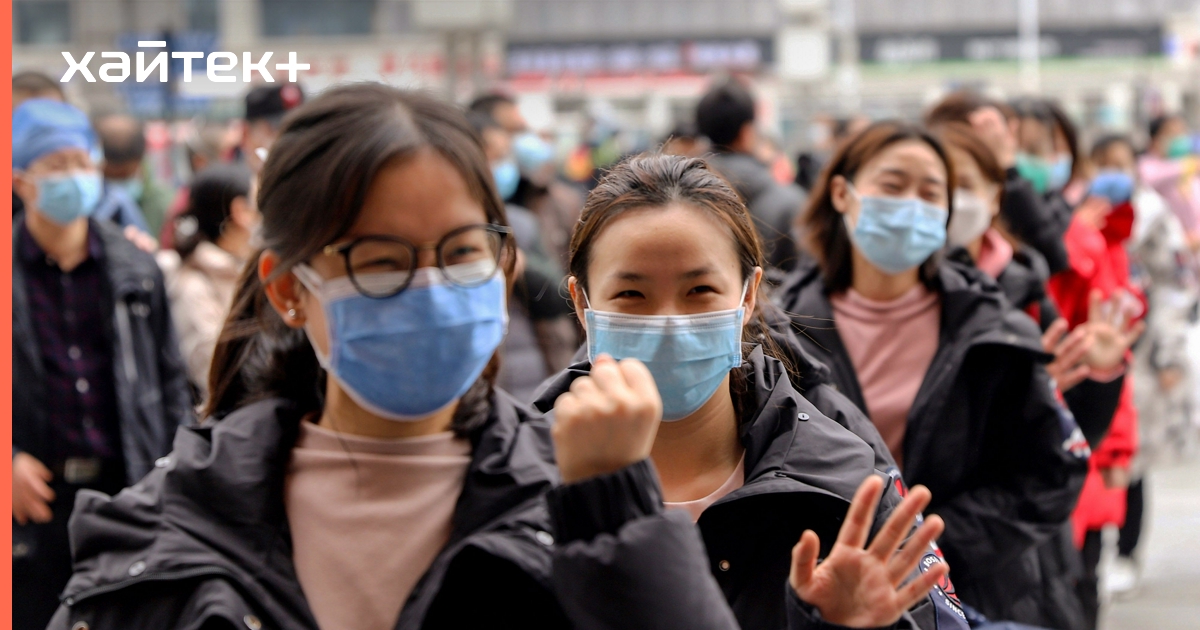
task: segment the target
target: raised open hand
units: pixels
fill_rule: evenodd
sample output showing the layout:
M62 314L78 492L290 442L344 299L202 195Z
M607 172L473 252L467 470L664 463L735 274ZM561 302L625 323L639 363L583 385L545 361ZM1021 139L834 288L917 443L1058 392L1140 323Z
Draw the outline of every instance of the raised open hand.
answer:
M1079 326L1068 334L1068 322L1063 319L1056 319L1042 336L1043 349L1055 356L1054 360L1045 368L1056 383L1060 391L1065 392L1086 379L1090 372L1090 367L1083 361L1094 342L1087 326Z
M1095 372L1111 371L1121 366L1125 359L1125 354L1146 328L1143 321L1133 321L1130 304L1132 297L1125 290L1117 291L1107 300L1103 300L1101 292L1094 289L1089 296L1089 318L1086 325L1094 341L1085 358L1087 365Z
M869 546L864 549L883 489L883 480L872 474L857 490L835 544L826 559L818 565L819 538L812 530L805 531L794 548L789 582L799 597L816 608L827 622L853 628L871 628L892 625L912 606L924 598L949 570L945 563L937 563L906 584L906 580L930 548L930 543L942 532L944 524L938 516L930 516L912 536L905 540L917 516L929 504L930 492L924 486L916 486L893 512Z
M552 431L558 463L565 484L613 472L649 457L662 414L661 399L651 374L645 365L635 359L626 359L618 362L607 355L600 355L593 364L590 375L574 380L569 391L559 396L555 403L555 421Z

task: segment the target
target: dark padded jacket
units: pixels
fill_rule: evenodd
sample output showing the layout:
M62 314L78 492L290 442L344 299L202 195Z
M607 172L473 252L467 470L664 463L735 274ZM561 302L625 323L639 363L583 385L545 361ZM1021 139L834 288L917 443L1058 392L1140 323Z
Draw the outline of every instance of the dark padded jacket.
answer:
M128 483L134 483L152 469L155 460L169 452L176 427L192 421L192 399L173 326L161 272L151 255L135 248L116 226L104 221L90 221L89 228L96 231L102 242L110 312L109 323L103 332L111 341L115 390L120 431L120 442ZM50 466L50 430L45 417L44 365L33 328L21 262L16 259L22 214L15 219L13 229L13 393L12 423L14 452L24 451Z
M714 576L737 620L737 627L748 630L837 628L821 619L815 609L800 601L786 584L791 560L790 551L806 528L820 535L823 558L833 544L857 486L869 475L877 474L874 453L863 441L824 415L792 387L782 362L763 355L762 348L747 346L746 362L740 370L744 385L740 404L743 415L739 433L745 452L745 485L722 498L703 512L696 526L703 537L700 569ZM966 628L966 623L954 599L937 586L928 597L908 612L894 628ZM627 569L652 566L641 557L653 553L653 547L632 545L610 538L605 550L612 568L592 581L622 583ZM545 384L535 405L539 410L550 412L556 399L579 377L588 374L591 365L580 362ZM639 604L645 595L623 590L612 597L592 599L594 614L613 623L596 627L619 627L620 611ZM890 478L872 530L876 532L901 498L898 487ZM595 487L587 504L604 511L607 488ZM673 509L664 516L690 525L688 513ZM932 547L921 566L924 570L940 559ZM587 585L586 573L568 578ZM692 627L664 620L662 627ZM661 492L654 482L655 500L661 504ZM574 526L559 519L562 529L575 530Z
M1059 193L1040 195L1034 190L1031 183L1020 176L1014 167L1007 170L1000 212L1011 228L1022 241L1031 245L1047 262L1051 274L1067 268L1068 260L1064 237L1072 215L1071 209Z
M472 460L454 513L451 537L406 600L395 627L400 630L482 628L550 630L667 627L663 619L687 628L726 629L735 624L712 578L703 569L702 542L690 523L664 517L661 502L650 501L656 486L643 483L651 469L647 461L591 481L611 488L604 514L576 513L570 506L588 504L572 498L590 489L575 483L555 493L555 513L585 529L606 528L641 551L635 583L593 582L605 570L607 539L554 541L544 494L558 481L547 422L498 390L483 426L471 434ZM139 628L192 629L262 628L300 630L317 628L296 575L283 495L285 472L304 412L284 400L270 399L248 405L218 421L179 430L173 451L144 480L112 498L94 491L80 492L70 527L76 570L63 595L63 604L48 628L58 630L85 626L95 630ZM604 591L624 587L643 596L641 607L617 609L617 624L602 624L588 611L608 606Z
M941 515L947 526L940 543L953 570L959 597L991 618L1038 623L1037 613L1015 608L1015 604L1038 590L1040 575L1024 561L1030 551L1059 532L1074 508L1086 471L1086 449L1072 416L1058 403L1048 376L1041 364L1050 358L1041 350L1039 330L1030 318L1012 308L994 282L976 269L944 261L934 282L941 297L941 324L938 347L910 410L904 445L904 481L928 486L934 496L928 512ZM814 266L794 271L773 296L790 315L804 347L829 367L840 391L865 410L865 404L855 370L833 324L833 314L820 270Z

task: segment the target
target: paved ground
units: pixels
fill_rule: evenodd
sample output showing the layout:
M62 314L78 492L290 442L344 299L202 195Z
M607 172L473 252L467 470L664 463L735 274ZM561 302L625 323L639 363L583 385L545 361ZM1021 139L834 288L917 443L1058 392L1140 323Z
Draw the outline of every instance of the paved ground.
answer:
M1113 602L1106 609L1100 630L1200 630L1200 458L1191 462L1154 472L1151 477L1148 497L1150 514L1149 529L1144 534L1144 564L1141 588L1131 597ZM1191 355L1200 363L1200 329L1196 329L1190 344ZM1197 385L1200 389L1200 374Z

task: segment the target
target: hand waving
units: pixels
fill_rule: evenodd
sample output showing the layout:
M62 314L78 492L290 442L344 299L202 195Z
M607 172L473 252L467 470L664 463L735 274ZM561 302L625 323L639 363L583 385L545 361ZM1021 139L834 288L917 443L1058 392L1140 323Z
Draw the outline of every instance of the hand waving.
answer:
M1060 391L1065 392L1086 379L1090 371L1090 367L1082 362L1093 344L1093 340L1087 326L1079 326L1068 334L1068 322L1063 319L1056 319L1044 333L1042 339L1043 348L1054 355L1054 360L1045 368L1056 383Z
M1094 341L1085 358L1087 365L1095 372L1111 371L1121 366L1125 359L1125 354L1142 333L1146 325L1141 321L1133 322L1128 309L1123 305L1131 298L1127 292L1119 291L1108 300L1103 300L1101 292L1093 290L1089 296L1089 318L1086 324Z
M918 513L928 505L931 493L922 486L914 487L877 534L871 544L864 549L877 505L883 490L883 481L873 474L858 489L831 552L821 564L816 564L820 546L817 535L810 530L805 532L793 550L790 584L800 598L817 608L823 618L831 623L849 627L870 628L891 625L907 610L921 600L949 570L945 563L938 563L908 583L903 583L930 548L930 544L943 530L944 524L938 516L930 516L905 544L906 537Z
M618 363L608 355L600 355L593 364L590 375L575 379L568 392L558 397L554 406L556 417L552 431L559 467L565 484L613 472L649 457L662 414L662 402L652 376L644 364L634 359L626 359Z

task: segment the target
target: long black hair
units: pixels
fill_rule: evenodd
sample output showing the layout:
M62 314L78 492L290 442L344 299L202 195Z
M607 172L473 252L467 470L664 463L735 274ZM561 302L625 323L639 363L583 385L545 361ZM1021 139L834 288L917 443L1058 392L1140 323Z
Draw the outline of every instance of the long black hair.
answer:
M278 256L280 262L267 281L272 281L343 237L357 221L370 186L381 168L399 158L410 157L430 149L449 161L464 178L471 195L482 204L489 222L506 225L504 207L496 192L479 138L458 108L423 92L401 90L376 83L362 83L334 88L294 110L286 118L261 172L258 205L262 214L261 245ZM271 397L286 398L304 411L320 410L324 375L304 331L288 327L266 300L255 257L242 273L234 304L216 348L209 377L210 396L204 415L217 419L253 401ZM452 428L464 435L484 420L499 362L495 355L479 380L461 400ZM515 258L510 250L505 257L506 273L511 278Z
M231 213L232 202L239 197L249 197L253 175L245 166L238 164L218 164L206 168L194 178L190 186L187 211L175 220L175 249L184 260L204 241L217 242Z

